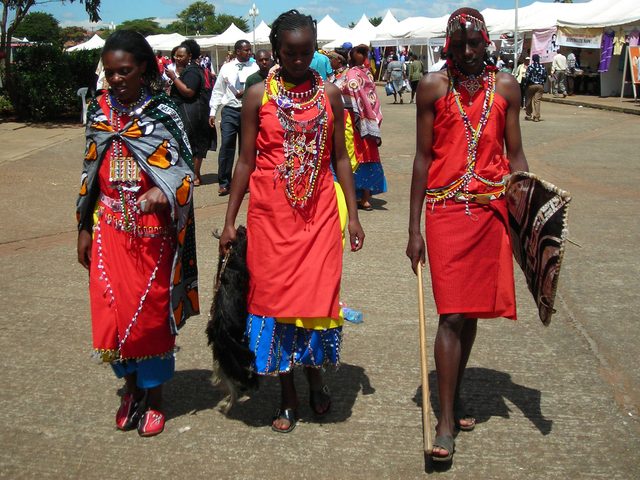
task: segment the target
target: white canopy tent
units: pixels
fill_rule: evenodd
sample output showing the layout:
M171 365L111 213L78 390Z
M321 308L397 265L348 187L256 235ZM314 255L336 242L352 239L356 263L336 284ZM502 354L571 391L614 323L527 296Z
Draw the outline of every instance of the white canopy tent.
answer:
M147 36L146 39L154 51L156 50L165 51L171 51L175 47L181 44L187 38L177 33L170 34L160 34Z
M99 35L95 34L91 39L86 42L71 47L66 50L68 52L72 52L86 50L91 50L100 49L104 46L105 42Z
M232 47L239 40L246 40L251 41L251 35L243 31L232 22L231 25L222 33L218 35L207 37L197 37L196 40L201 47L201 48L222 47Z
M260 21L262 22L256 27L255 31L256 32L252 31L246 34L248 40L252 42L255 34L255 44L259 45L260 44L270 44L269 36L271 31L271 29L264 21Z
M322 20L319 21L317 25L317 38L318 42L329 42L333 41L351 31L346 28L342 27L333 20L329 15L325 15Z
M396 28L399 23L395 16L388 9L382 21L375 29L376 36L389 35L392 30Z
M342 29L343 31L340 36L337 37L332 41L324 45L323 47L328 49L340 47L346 42L350 42L353 46L363 44L369 45L376 35L376 28L370 22L364 13L353 29Z
M593 8L573 11L568 15L563 14L558 17L557 22L559 27L586 28L610 27L640 22L640 2L637 0L618 0L614 1L606 0L593 0L585 5Z

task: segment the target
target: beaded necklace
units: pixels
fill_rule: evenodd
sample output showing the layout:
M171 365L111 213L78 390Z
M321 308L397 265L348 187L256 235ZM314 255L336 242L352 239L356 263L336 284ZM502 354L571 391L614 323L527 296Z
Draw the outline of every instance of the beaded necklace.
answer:
M466 204L465 213L471 216L469 202L472 197L469 193L469 184L473 178L486 185L499 189L483 196L490 198L496 198L504 192L505 185L504 180L495 182L478 175L475 171L477 159L477 149L483 131L488 121L495 97L496 83L496 73L493 69L485 68L482 75L486 75L487 85L481 115L477 127L473 127L460 98L461 94L456 88L456 83L453 75L449 74L449 88L453 95L465 128L465 134L467 142L467 165L465 173L459 178L447 186L439 188L426 190L426 202L433 204L455 197Z
M274 169L274 181L285 181L285 194L291 206L300 210L304 210L314 193L318 177L322 164L322 156L325 148L328 132L328 115L325 105L324 85L321 76L313 70L312 86L309 90L302 92L293 92L286 89L279 70L269 74L266 82L269 99L275 102L277 109L277 117L284 131L283 147L285 160ZM295 115L317 107L318 113L307 120L296 120ZM275 82L276 89L272 88Z
M139 190L140 170L138 163L130 154L125 155L122 139L122 134L126 123L123 117L129 117L140 113L144 107L150 100L152 96L142 87L138 99L129 105L124 105L109 91L106 96L106 102L109 108L110 120L113 129L117 132L112 144L109 179L111 187L118 191L123 219L122 229L134 236L137 229L136 215L138 209L136 204L137 198L137 191Z

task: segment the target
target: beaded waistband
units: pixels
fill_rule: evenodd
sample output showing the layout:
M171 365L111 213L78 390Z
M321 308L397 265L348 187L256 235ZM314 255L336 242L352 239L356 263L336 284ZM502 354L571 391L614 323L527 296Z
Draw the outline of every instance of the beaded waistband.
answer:
M108 196L101 192L99 199L99 201L108 207L113 212L118 213L122 213L122 204L120 199L116 199Z
M125 228L125 224L124 219L120 216L107 211L103 208L101 208L98 213L101 219L103 219L107 225L111 226L117 230L129 232L138 237L163 237L171 235L174 231L173 227L163 226L150 226L137 224L132 228L135 229L131 232Z

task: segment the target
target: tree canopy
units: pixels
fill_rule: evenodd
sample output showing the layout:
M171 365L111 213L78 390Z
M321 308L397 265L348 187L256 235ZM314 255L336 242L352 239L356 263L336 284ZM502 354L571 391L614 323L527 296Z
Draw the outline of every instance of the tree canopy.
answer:
M196 1L183 10L177 15L178 20L168 25L166 31L178 33L185 35L201 34L202 35L212 35L221 33L229 27L232 22L241 29L245 31L249 28L245 19L231 15L215 13L215 6L205 1Z
M165 31L154 18L150 17L149 18L129 20L123 22L116 27L117 30L124 29L133 30L138 32L145 36L155 34L162 33Z
M52 14L41 12L32 12L25 16L24 20L17 27L14 32L14 36L22 37L26 37L32 42L56 44L60 42L60 37L61 29L58 21Z

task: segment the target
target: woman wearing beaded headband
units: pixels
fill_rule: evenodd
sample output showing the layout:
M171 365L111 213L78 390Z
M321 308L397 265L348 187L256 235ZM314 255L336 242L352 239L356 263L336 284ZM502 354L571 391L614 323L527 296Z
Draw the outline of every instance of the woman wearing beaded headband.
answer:
M125 391L116 415L116 427L122 430L137 429L140 436L152 436L162 432L165 420L161 411L162 384L173 376L175 335L188 317L198 313L197 270L195 255L195 233L193 221L191 153L182 122L174 104L163 92L157 65L152 49L141 34L121 29L107 39L101 56L110 89L89 106L86 134L87 139L80 194L77 202L78 234L78 261L88 269L94 351L96 360L110 363L116 375L126 380Z
M330 410L331 398L321 375L321 366L338 363L341 340L342 314L338 300L342 267L342 231L338 195L345 193L351 251L358 251L363 245L364 233L359 223L351 170L344 142L343 106L339 90L332 84L323 82L317 73L309 68L316 44L315 20L292 9L279 16L273 23L271 34L272 51L280 66L263 83L254 85L247 91L242 113L243 138L237 166L234 173L224 229L220 239L220 250L224 254L236 235L235 222L247 185L251 193L247 216L247 264L250 277L246 336L250 349L255 353L254 370L259 375L279 375L283 400L271 424L275 432L289 433L296 426L298 401L293 379L293 366L304 365L310 387L309 405L315 414L324 415ZM334 166L340 186L335 186L329 166L333 152Z
M453 13L448 21L446 42L447 70L430 74L421 80L417 94L417 146L411 187L409 239L407 250L414 271L425 263L425 244L420 227L421 210L426 198L425 231L434 296L440 318L435 343L435 352L440 410L432 456L434 461L451 461L454 450L454 429L473 430L476 420L465 411L460 396L460 385L475 338L478 318L506 317L515 320L516 312L512 261L507 210L504 194L506 178L510 172L528 169L522 146L519 122L520 90L513 76L498 72L486 63L486 50L489 40L483 16L476 10L465 8Z

